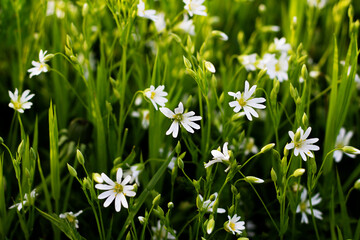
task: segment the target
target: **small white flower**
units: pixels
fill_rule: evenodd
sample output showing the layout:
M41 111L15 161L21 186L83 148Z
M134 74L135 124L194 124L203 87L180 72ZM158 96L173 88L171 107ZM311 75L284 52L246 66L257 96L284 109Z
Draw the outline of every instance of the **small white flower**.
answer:
M141 124L143 128L143 129L147 129L149 126L150 120L149 122L150 118L150 111L147 109L140 109L137 111L133 111L131 114L131 116L137 118L141 117Z
M23 114L25 109L30 109L33 103L28 101L34 97L34 94L30 94L29 96L30 90L26 90L22 93L21 98L18 94L18 92L17 87L14 92L8 91L9 95L11 100L9 104L9 107Z
M28 69L28 72L30 72L30 76L28 77L32 78L32 76L37 75L38 75L43 72L48 72L49 68L49 67L46 63L50 57L47 57L46 55L47 51L43 52L43 50L40 50L39 55L39 62L35 61L32 61L33 68Z
M167 167L171 170L175 167L175 165L177 158L176 157L172 157L172 158L169 163Z
M243 229L244 231L245 229L245 222L243 221L239 221L241 217L236 214L232 217L228 216L228 220L225 225L225 230L232 233L233 235L237 234L241 234Z
M301 223L306 223L307 225L309 221L308 220L307 214L310 215L312 215L310 206L310 202L307 198L307 191L305 187L301 194L301 201L299 205L297 206L296 213L302 212L301 213L302 215L301 219ZM313 207L321 202L321 198L318 192L316 195L314 195L311 199L311 203ZM322 220L322 212L321 212L318 210L313 208L312 210L313 210L314 217L318 218L318 219Z
M220 40L225 41L227 41L229 39L228 36L228 35L221 31L217 30L213 30L212 33L212 35L220 38Z
M269 58L267 59L266 63L267 73L271 79L274 79L275 77L280 81L278 82L283 82L284 80L288 80L288 73L287 73L289 65L288 62L288 57L286 53L282 53L279 59Z
M233 92L228 92L229 95L237 99L234 101L229 102L229 106L234 108L234 112L237 113L242 109L243 109L245 113L247 118L251 121L252 120L252 116L257 117L255 118L259 117L258 113L254 110L254 108L261 109L265 109L266 107L267 106L260 104L266 101L266 99L264 98L253 98L252 96L255 92L257 86L256 85L252 86L249 90L249 85L248 81L245 81L245 88L243 94L239 91L235 93Z
M177 26L177 28L187 33L192 36L196 35L195 34L195 27L193 23L193 19L189 19L188 15L186 14L184 14L184 18L182 22L180 22Z
M183 1L185 4L184 9L188 11L188 12L191 17L194 15L198 15L207 16L206 9L206 7L201 4L203 4L205 0L183 0Z
M62 213L58 216L61 218L65 219L76 228L79 228L79 224L78 226L79 220L78 222L77 217L83 212L81 209L80 211L74 214L73 212L68 212Z
M248 138L243 140L242 144L241 142L240 148L244 149L244 152L245 156L249 155L251 153L255 154L258 153L258 148L255 144L255 142L254 138L250 137Z
M156 28L157 32L161 32L166 28L165 15L164 13L161 13L157 14L158 18L154 23Z
M153 232L153 236L152 239L155 240L163 240L172 239L176 239L176 237L171 234L165 227L161 225L160 220L158 220L157 225L157 227L153 227L153 225L151 228ZM175 229L174 232L176 233Z
M287 43L286 42L286 38L282 37L281 39L275 38L274 40L275 48L277 51L287 53L290 49L291 51L291 45Z
M144 91L145 96L151 101L157 111L158 109L158 105L162 107L164 107L166 102L169 101L164 97L168 95L168 93L164 91L165 86L163 85L159 85L155 90L155 88L152 84L149 88Z
M173 121L170 127L166 133L166 135L168 135L172 133L172 135L175 139L177 137L180 125L185 128L188 132L193 133L195 128L196 130L200 129L200 125L194 123L194 121L198 121L202 119L202 117L200 116L194 116L195 112L191 111L184 114L184 110L182 102L180 102L177 108L175 108L174 112L173 112L169 109L165 107L160 108L160 111L167 117L173 120Z
M239 57L239 59L241 63L245 68L248 71L255 71L256 69L256 68L255 64L257 60L256 59L257 54L255 53L253 54L247 55L243 55Z
M138 186L140 186L139 178L138 180L140 174L144 168L144 165L140 163L139 163L130 167L130 169L126 170L124 173L124 177L131 176L129 183L133 183L135 181Z
M325 4L326 6L327 0L307 0L308 5L311 7L317 8L320 9L324 8Z
M9 209L15 208L16 207L19 212L23 207L24 206L30 205L28 204L31 203L35 200L35 198L38 194L37 195L36 189L33 189L30 193L30 198L29 196L26 192L25 194L22 202L18 203L15 204L9 207Z
M102 173L101 175L102 179L108 184L96 184L95 187L96 188L100 190L106 190L105 192L101 193L98 197L98 199L103 199L107 198L103 205L104 207L108 207L112 202L113 200L115 203L115 209L118 213L121 209L121 204L124 208L128 208L128 204L126 199L125 196L132 197L134 197L137 193L133 191L135 187L131 185L127 185L131 179L131 175L126 177L122 180L123 175L123 171L120 167L117 171L116 178L116 182L112 181L106 174Z
M223 152L220 151L220 147L216 150L212 150L211 153L213 156L213 160L211 160L207 163L204 163L205 168L207 168L212 165L218 162L223 162L227 164L229 164L230 155L229 154L228 146L228 142L225 142L223 146ZM228 167L225 171L226 171L230 168Z
M314 138L308 139L306 138L310 135L311 129L311 127L308 127L304 134L302 127L299 127L296 132L296 134L293 133L295 132L290 131L288 132L290 137L292 141L291 143L287 144L285 148L289 150L294 148L294 155L297 156L300 154L303 160L306 161L307 159L306 155L312 158L314 157L313 153L310 151L316 151L320 149L317 145L312 145L317 142L318 142L319 138Z
M216 192L212 194L212 195L214 199L212 200L209 199L205 201L203 201L203 198L201 194L199 194L200 202L201 200L202 205L203 206L199 207L207 212L212 213L213 211L213 207L218 196L218 193ZM225 209L221 208L217 208L217 213L225 213L226 211Z
M93 180L97 183L103 183L104 181L99 173L93 173L92 176Z
M342 127L336 139L335 148L343 148L344 146L348 146L351 138L353 135L353 131L349 131L347 134L345 128ZM336 150L335 152L334 150L333 156L336 162L340 162L343 156L343 151L341 150ZM356 158L354 154L344 153L348 156L352 158Z
M140 17L146 18L151 20L155 22L156 21L158 20L158 16L156 16L156 11L151 9L152 10L145 10L145 3L141 0L139 0L139 4L137 6L138 12L137 10L137 15Z

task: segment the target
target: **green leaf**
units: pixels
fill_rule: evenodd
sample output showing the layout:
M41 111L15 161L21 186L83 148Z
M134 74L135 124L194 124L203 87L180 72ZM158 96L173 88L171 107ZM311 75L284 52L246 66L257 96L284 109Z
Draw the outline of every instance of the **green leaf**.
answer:
M337 185L339 197L340 207L341 213L341 221L344 231L345 237L346 239L351 238L352 233L351 232L350 222L349 217L347 212L346 203L340 180L338 172L337 173Z
M56 109L55 105L54 108L51 101L50 105L49 114L49 131L50 153L50 167L51 179L52 195L55 200L58 200L60 196L60 174L59 163L58 142L58 131L57 122Z

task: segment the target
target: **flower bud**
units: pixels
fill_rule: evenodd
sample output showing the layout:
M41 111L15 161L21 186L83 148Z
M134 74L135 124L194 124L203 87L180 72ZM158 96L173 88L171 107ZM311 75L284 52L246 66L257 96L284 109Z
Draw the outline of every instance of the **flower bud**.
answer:
M261 179L253 176L246 176L245 178L245 182L246 181L250 183L259 183L257 184L262 183L265 181Z
M69 172L71 176L76 177L77 176L77 172L76 171L71 165L67 163L67 167Z
M141 224L145 224L146 220L145 217L141 216L138 216L138 219Z
M81 165L85 165L84 164L85 161L83 156L80 150L78 148L76 152L76 157L78 161Z
M18 147L17 152L20 157L22 154L23 154L25 146L24 148L24 140L22 140Z
M173 209L174 207L174 203L173 202L169 202L168 205L168 209Z
M183 169L184 168L184 164L181 158L179 158L181 157L177 158L177 164L180 169Z
M274 143L272 143L265 145L262 149L261 147L260 153L264 153L272 149L275 145Z
M214 222L213 216L211 216L207 224L206 228L207 234L211 234L213 230L215 225L215 220Z
M303 64L301 71L301 75L304 79L304 80L308 79L309 76L307 68L305 64Z
M359 190L360 188L360 179L359 179L355 182L354 187L355 189Z
M104 180L103 179L99 173L92 173L92 177L95 182L99 183L103 183Z
M344 146L342 149L342 151L346 152L345 153L358 155L359 153L360 155L360 150L351 146Z
M305 169L303 168L299 168L295 170L293 174L294 177L298 177L303 175L305 173Z
M90 189L91 188L90 179L86 177L83 179L83 185L88 189Z
M217 30L213 30L212 32L212 36L219 37L222 41L226 41L228 40L228 36L223 32Z
M290 82L290 94L291 96L295 101L298 97L298 92Z
M86 16L88 14L89 10L89 6L86 2L83 6L82 11L82 16Z
M55 55L53 54L47 54L44 59L44 62L46 62L52 59Z
M175 148L175 152L179 155L181 151L181 144L179 140Z
M161 194L159 194L153 199L152 204L155 206L157 206L159 203L161 196Z
M273 182L276 182L277 180L277 175L274 169L272 167L271 169L271 178Z
M186 68L189 69L193 68L192 67L192 65L190 61L184 56L183 55L183 60Z
M306 129L308 127L309 123L308 118L305 112L302 117L302 123L305 127Z
M205 67L209 72L214 73L216 72L216 70L214 66L211 62L207 61L205 61Z
M236 195L238 192L237 188L233 185L231 185L231 191L233 195Z
M0 145L4 143L4 141L2 137L0 137Z

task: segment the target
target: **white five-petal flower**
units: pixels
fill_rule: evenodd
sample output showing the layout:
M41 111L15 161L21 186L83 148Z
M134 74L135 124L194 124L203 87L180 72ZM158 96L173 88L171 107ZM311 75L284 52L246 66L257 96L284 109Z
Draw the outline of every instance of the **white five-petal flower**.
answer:
M144 168L144 164L140 163L139 163L129 167L131 168L127 170L124 173L124 177L131 176L129 183L133 183L135 181L138 186L140 186L139 178L138 180L140 174Z
M189 19L189 16L186 14L184 14L184 16L183 21L179 23L176 27L176 28L180 29L185 32L192 36L196 35L195 34L195 27L193 23L193 19Z
M228 220L225 225L225 230L232 233L233 235L237 234L241 234L243 229L244 231L245 229L245 222L243 221L239 221L241 217L236 214L232 217L228 216Z
M145 10L145 3L141 0L139 0L139 4L137 6L138 12L137 10L137 15L140 17L146 18L151 20L155 22L156 21L158 20L158 16L156 16L156 10Z
M351 138L353 135L353 131L349 131L347 134L345 128L342 127L336 139L335 148L343 148L344 146L348 146ZM340 162L343 156L343 151L341 150L335 150L333 156L336 162ZM348 156L352 158L356 158L354 154L344 153Z
M314 157L313 153L310 151L316 151L320 149L317 145L312 145L317 142L318 142L319 138L315 138L307 139L310 134L311 130L311 127L308 127L304 134L304 132L301 127L299 127L296 132L295 134L291 131L288 132L292 142L286 145L286 149L290 150L294 148L294 155L297 156L300 154L303 160L306 161L307 159L306 155L312 158Z
M18 203L15 204L9 207L9 209L15 208L16 207L19 212L23 207L24 206L26 206L30 204L34 201L36 196L38 195L36 191L36 189L33 189L30 193L30 198L29 196L26 192L25 194L22 202Z
M257 117L255 118L259 117L258 113L254 110L254 108L261 109L265 109L266 105L260 104L266 101L266 99L264 98L253 98L252 95L253 95L255 91L257 86L256 85L252 86L249 90L249 85L248 81L245 81L245 88L243 94L239 91L235 93L233 92L228 92L229 95L237 99L234 101L229 102L229 106L234 108L234 112L237 113L242 109L244 110L246 116L250 121L252 120L252 116Z
M307 225L309 221L308 220L307 213L308 215L312 215L312 214L310 206L310 202L307 198L307 191L305 187L301 194L301 201L299 205L297 206L296 213L297 213L301 212L302 216L301 219L301 223L306 223ZM314 206L320 203L321 202L321 198L318 192L317 194L312 197L311 200L311 205ZM313 208L312 210L315 218L322 219L322 212L318 210Z
M21 98L18 94L18 89L16 88L13 94L10 90L9 93L9 94L11 101L9 104L9 107L23 114L25 109L30 109L32 105L32 103L28 101L35 96L33 95L35 94L30 94L29 96L30 90L26 90L22 93Z
M205 168L207 168L212 165L218 162L223 162L227 164L229 164L230 154L229 156L228 146L228 142L225 142L223 146L223 152L220 151L220 147L216 150L212 150L211 153L213 156L213 160L211 160L207 163L204 163ZM225 171L226 171L230 168L228 167Z
M39 62L35 61L32 61L33 68L28 69L28 72L30 72L30 76L28 77L32 78L32 76L37 75L38 75L43 72L48 72L49 68L49 66L45 63L51 58L47 56L46 55L47 51L43 52L43 50L40 50L39 55Z
M206 211L207 212L213 212L213 207L218 196L218 193L216 192L213 194L212 195L214 199L212 200L209 199L204 201L203 202L203 198L201 194L199 194L199 197L202 204L201 209ZM225 209L221 208L217 208L217 213L225 213L226 211Z
M243 55L239 56L239 59L241 63L245 68L248 71L255 71L256 69L256 68L255 64L257 60L256 58L257 54L255 53L253 54L247 55Z
M174 112L169 109L165 107L160 108L160 111L167 117L173 120L173 121L170 127L166 133L166 135L168 135L172 133L172 135L175 139L178 135L178 133L180 125L185 128L188 132L193 133L195 128L196 130L200 129L200 125L194 123L194 121L198 121L202 119L202 117L200 116L194 116L195 112L191 111L186 113L184 113L184 108L182 102L180 102L177 108L175 108Z
M83 212L81 209L80 211L74 214L73 212L68 212L62 213L58 216L61 218L65 219L76 228L79 228L79 224L78 226L79 220L78 222L77 217Z
M164 91L165 86L163 85L158 86L155 90L155 88L152 84L149 88L144 91L145 96L151 101L157 111L158 109L158 105L162 107L164 107L166 102L169 101L164 97L168 95L168 93Z
M188 12L191 17L194 15L198 15L207 16L206 9L206 7L201 4L203 4L205 0L183 0L183 1L185 4L184 9L188 11Z
M137 194L132 190L134 190L134 186L130 185L126 185L131 181L131 176L129 175L124 178L124 180L122 180L123 175L123 171L120 167L117 171L116 178L116 182L112 181L107 175L103 173L102 172L101 177L105 182L107 184L96 184L95 187L96 188L100 190L105 190L105 192L101 193L98 197L98 199L103 199L107 198L103 205L104 207L108 207L115 199L115 209L118 213L121 209L121 204L124 208L128 208L128 204L126 199L125 196L132 197L133 197Z
M275 49L278 51L286 53L291 49L291 45L288 43L286 43L286 38L282 37L281 39L276 38L274 39Z

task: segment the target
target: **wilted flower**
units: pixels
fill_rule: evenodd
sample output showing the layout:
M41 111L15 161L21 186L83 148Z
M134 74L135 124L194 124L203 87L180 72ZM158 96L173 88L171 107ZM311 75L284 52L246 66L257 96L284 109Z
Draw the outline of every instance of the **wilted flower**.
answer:
M43 72L48 72L49 68L48 70L49 66L45 63L49 60L50 60L53 55L51 54L50 53L47 57L46 55L47 51L43 52L43 50L40 50L39 55L39 62L35 61L32 61L33 68L28 69L28 72L30 72L30 76L28 77L32 78L32 76L37 75L38 75Z
M137 193L133 191L135 187L131 185L127 185L131 179L131 175L126 177L122 180L123 175L123 171L120 167L117 171L116 178L116 182L112 181L106 174L102 173L101 175L102 179L107 183L105 184L96 184L95 187L96 188L100 190L106 190L105 192L101 193L98 197L98 199L103 199L107 198L105 202L104 203L104 207L108 207L115 199L115 209L118 213L121 209L121 204L124 208L128 208L128 204L126 199L125 196L132 197L134 197Z
M164 91L165 86L163 85L158 86L155 90L155 88L152 84L150 87L151 88L145 89L144 94L152 103L154 106L156 110L158 110L158 106L157 105L164 107L166 102L169 101L164 97L168 95L168 93Z
M351 138L353 135L353 131L349 131L347 134L345 128L342 127L336 139L335 148L343 148L344 146L348 146ZM336 150L335 152L334 150L333 156L336 162L340 162L343 156L343 151L341 150ZM352 158L356 158L354 154L344 153L348 156Z
M310 151L316 151L320 149L317 145L313 145L313 143L315 143L319 140L318 138L314 138L308 139L306 138L310 135L311 129L311 127L308 127L304 134L304 132L301 127L299 127L296 132L295 134L291 131L288 132L292 142L286 145L285 148L289 150L294 148L294 155L297 156L300 154L303 160L305 161L307 160L306 155L312 158L314 157L313 153Z
M183 1L185 4L184 9L188 11L188 12L191 17L194 15L198 15L207 16L206 9L206 7L201 4L203 4L205 0L183 0Z
M310 205L310 201L307 198L307 191L305 187L303 191L301 194L301 201L299 205L297 206L296 213L297 213L301 212L302 216L301 221L301 223L306 223L307 225L309 221L308 220L307 214L312 216L312 212L313 210L314 217L319 218L317 219L322 219L322 212L321 212L318 210L313 208L311 211ZM316 195L311 198L311 203L313 207L321 202L321 198L318 192Z
M241 217L236 214L232 217L228 216L228 220L229 219L224 225L225 230L232 233L233 235L237 234L241 234L243 229L244 231L245 229L245 222L243 221L239 221Z
M256 85L252 86L249 90L249 85L248 81L245 81L245 88L243 94L239 91L235 93L233 92L228 92L229 95L237 99L234 101L229 102L229 106L234 108L234 112L238 112L243 108L248 120L252 121L252 116L257 117L259 117L258 113L252 108L263 109L267 106L260 104L266 101L266 99L264 98L253 98L252 95L253 95L255 91L257 86Z
M193 133L195 133L194 132L193 128L198 130L199 128L200 130L200 125L194 123L194 121L198 121L202 119L202 117L200 116L194 116L195 112L192 111L185 113L184 112L183 104L180 102L177 108L176 107L173 113L170 109L169 109L165 107L160 108L160 111L167 117L173 120L173 121L170 127L166 133L166 135L168 135L172 133L172 135L175 139L177 137L180 125L184 127L188 132Z
M9 107L23 114L25 109L30 109L32 105L32 102L29 102L30 99L34 97L34 94L30 94L29 96L30 90L26 90L22 93L21 98L18 94L18 89L16 88L14 92L8 91L9 95L11 100L10 99Z
M72 225L76 228L79 228L79 224L78 226L79 220L78 222L77 217L83 212L81 209L80 211L74 214L73 212L68 212L62 213L58 216L61 218L65 219Z

